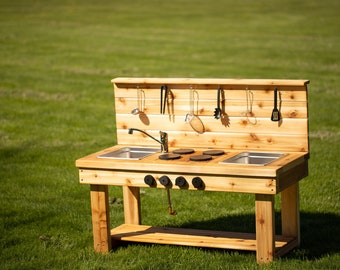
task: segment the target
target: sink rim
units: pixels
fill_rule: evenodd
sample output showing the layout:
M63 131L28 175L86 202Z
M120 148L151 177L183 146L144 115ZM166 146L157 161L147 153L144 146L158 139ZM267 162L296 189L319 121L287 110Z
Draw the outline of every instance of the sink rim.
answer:
M140 146L142 147L136 146L122 146L124 147L102 154L97 156L97 158L109 159L122 160L140 160L146 157L161 151L160 148L150 147L146 147ZM133 156L128 156L129 153L136 154Z
M269 164L281 158L286 155L288 155L286 153L276 152L264 152L248 151L244 151L235 155L224 160L219 162L221 164L226 164L243 165L260 166L264 166ZM244 159L250 159L253 158L258 160L257 162L253 162L249 160L241 160Z

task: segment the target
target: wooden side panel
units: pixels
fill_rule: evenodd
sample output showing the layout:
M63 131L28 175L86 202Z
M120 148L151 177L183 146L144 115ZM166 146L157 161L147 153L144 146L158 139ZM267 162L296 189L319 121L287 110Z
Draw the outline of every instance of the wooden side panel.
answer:
M297 183L302 179L308 175L308 164L307 160L303 160L300 164L296 164L296 166L292 169L287 169L287 171L282 173L280 173L280 175L277 179L277 190L278 192L285 191L286 188Z
M307 152L309 148L308 143L307 81L297 80L255 80L209 79L118 78L114 80L116 123L118 144L135 144L152 145L156 143L141 134L127 135L127 129L131 127L144 130L157 138L159 130L168 131L170 146L176 147L186 147L195 146L199 140L203 147L214 147L228 149L257 149L266 150L275 149L285 151L298 151ZM278 89L278 107L280 111L281 121L273 123L270 118L273 108L275 87ZM167 85L169 92L164 115L160 113L161 95L161 85ZM214 111L217 106L217 90L219 86L223 89L221 99L222 118L214 119ZM202 130L203 134L198 134L189 123L185 123L185 117L192 109L198 120L192 124ZM142 109L142 113L132 116L131 111L137 107ZM194 101L190 102L190 90L194 91Z
M87 170L83 169L80 173L84 184L100 183L104 185L115 185L124 187L124 207L126 202L125 223L136 224L140 224L140 218L139 214L140 210L139 193L139 187L150 187L144 183L144 176L148 174L148 171L134 172L95 170ZM251 193L276 194L276 180L271 178L242 177L222 176L212 175L214 176L203 176L201 177L204 183L204 190L209 191L236 192ZM156 181L154 188L159 188L164 189L164 187L159 181L160 177L165 174L170 178L171 183L171 188L174 189L197 190L192 184L192 179L198 175L196 174L175 174L168 172L162 173L153 173L152 175ZM180 176L184 176L187 182L187 186L180 188L175 185L175 179Z

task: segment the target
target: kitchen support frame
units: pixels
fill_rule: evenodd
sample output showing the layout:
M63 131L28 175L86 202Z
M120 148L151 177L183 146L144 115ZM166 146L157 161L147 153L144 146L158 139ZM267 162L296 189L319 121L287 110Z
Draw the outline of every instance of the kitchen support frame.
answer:
M108 189L108 185L91 185L91 202L92 222L94 242L94 249L98 252L108 252L121 241L138 242L193 246L256 251L257 261L259 264L273 261L274 257L283 255L299 245L300 241L299 224L299 203L298 182L285 190L281 194L282 235L275 235L274 195L260 194L255 194L255 202L256 234L246 233L203 230L172 228L164 228L141 225L140 204L140 187L123 187L124 211L125 224L111 230L108 203L109 205Z
M160 78L117 78L112 80L114 87L117 144L111 147L78 159L75 164L79 170L79 182L90 186L91 206L94 248L98 252L108 252L122 241L151 243L255 251L257 262L261 264L269 263L300 245L299 194L299 181L308 176L309 142L308 115L307 80L230 79ZM143 224L141 214L140 188L148 188L192 190L200 190L218 192L232 192L254 194L255 212L255 233L245 233L181 228L155 227ZM160 152L151 154L139 160L98 158L114 151L135 146L140 147L160 147L156 141L141 133L128 134L129 127L143 130L154 137L159 137L159 130L167 132L169 152L179 149L192 148L196 154L203 154L205 150L223 150L224 154L205 161L194 161L186 154L175 160L159 160ZM123 190L124 224L112 229L110 223L108 189L111 186L121 186ZM265 165L222 163L227 159L231 159L244 152L282 153L279 158ZM203 133L197 132L183 120L189 112L189 93L192 89L196 92L195 113L204 126ZM276 235L274 205L277 194L281 194L281 235ZM136 114L130 114L136 105L136 89L143 89L143 111ZM219 119L213 117L218 89L221 93L221 114ZM172 97L165 102L161 99L162 107L160 111L160 90L165 87ZM165 187L159 179L163 176L168 176L172 184ZM175 181L178 177L185 178L188 184L177 187ZM150 185L144 180L147 175L155 179L154 184ZM198 177L203 183L198 187L192 180ZM273 110L273 96L276 117L271 117Z

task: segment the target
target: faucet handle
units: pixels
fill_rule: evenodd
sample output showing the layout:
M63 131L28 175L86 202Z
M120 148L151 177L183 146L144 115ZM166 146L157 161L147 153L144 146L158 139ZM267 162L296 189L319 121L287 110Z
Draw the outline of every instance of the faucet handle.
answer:
M160 133L161 149L161 150L163 153L167 153L168 151L168 134L165 132L161 131L158 133Z

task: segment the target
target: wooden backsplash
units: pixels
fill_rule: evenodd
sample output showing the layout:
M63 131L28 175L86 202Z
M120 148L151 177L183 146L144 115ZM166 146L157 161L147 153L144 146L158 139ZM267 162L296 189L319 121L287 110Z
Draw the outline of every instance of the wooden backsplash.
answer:
M114 86L117 135L118 144L131 145L158 146L156 142L138 131L129 136L127 128L135 128L142 129L158 139L160 130L167 132L169 137L169 147L181 148L196 147L243 150L253 150L257 151L268 150L272 151L309 152L308 121L307 80L224 79L196 79L174 78L116 78L112 80ZM185 123L185 117L190 110L190 88L195 94L194 111L204 125L204 132L200 134L193 130L189 123ZM164 84L171 92L171 100L165 110L165 114L160 114L161 88ZM270 121L274 103L274 88L278 89L278 105L281 116L281 121L277 122ZM220 86L223 91L222 107L223 113L220 119L214 119L214 111L217 106L217 91ZM140 105L144 108L143 113L132 116L131 111ZM138 94L140 98L138 103Z

